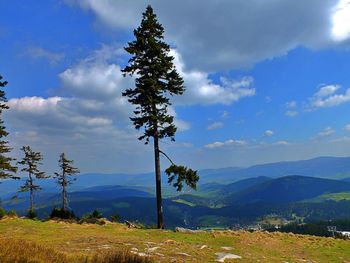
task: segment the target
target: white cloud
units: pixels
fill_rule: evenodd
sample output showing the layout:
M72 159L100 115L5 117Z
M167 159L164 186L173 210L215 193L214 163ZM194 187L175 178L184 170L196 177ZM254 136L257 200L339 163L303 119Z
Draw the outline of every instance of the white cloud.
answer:
M350 131L350 123L346 125L344 129L347 131Z
M224 124L221 122L215 122L211 123L209 126L208 124L207 130L213 130L223 128Z
M286 111L285 115L289 117L294 117L298 115L299 113L296 111L295 111L290 110Z
M299 46L304 46L316 49L330 45L336 45L348 38L345 28L348 28L347 11L333 17L337 10L338 0L323 0L296 1L284 0L279 1L271 0L262 1L258 0L247 1L243 0L233 1L229 0L204 2L199 0L187 1L180 4L175 1L154 0L150 1L94 0L65 0L68 2L79 6L94 13L100 22L108 27L129 32L140 23L141 15L147 4L152 4L160 21L165 27L166 35L169 41L176 44L177 48L186 60L186 65L190 68L200 69L209 72L246 67L268 58L284 55L289 51ZM339 31L343 38L335 40L333 35Z
M248 143L244 140L235 140L231 139L223 142L219 142L219 141L209 144L205 145L205 148L212 149L219 148L227 146L242 146L247 144Z
M264 133L265 138L266 137L270 137L274 135L274 131L270 130L266 130Z
M224 111L220 112L220 117L223 119L225 119L229 117L230 115L228 111Z
M344 93L335 93L340 89L340 85L327 85L329 86L324 86L319 89L309 100L307 107L310 110L319 108L332 107L340 105L344 103L350 102L350 88L346 89Z
M84 171L111 171L115 162L112 157L116 153L123 153L116 159L123 160L118 162L118 171L138 170L127 166L127 160L140 153L145 151L145 147L136 139L141 133L135 130L129 118L132 114L133 107L122 94L123 90L134 86L133 78L123 78L120 66L109 62L112 58L119 57L119 50L115 51L105 45L99 50L95 50L93 54L76 65L64 70L59 76L62 85L57 89L50 92L56 96L46 98L40 97L31 97L13 98L8 101L10 108L5 114L5 118L11 119L11 143L15 148L19 148L23 145L30 144L35 148L41 149L48 159L55 160L58 153L65 150L75 153L75 157L80 163L84 163ZM190 129L190 124L178 117L174 108L169 106L169 113L175 117L174 122L180 132ZM140 163L144 162L142 170L149 166L145 163L147 158L141 158ZM108 152L111 156L105 156ZM109 158L110 164L106 163Z
M191 124L190 123L183 120L179 119L174 107L173 106L169 106L168 109L168 113L172 116L174 117L174 123L175 125L178 129L178 131L185 131L190 129L191 128Z
M63 60L65 56L63 53L53 52L40 47L30 47L26 50L26 54L32 58L35 59L46 59L48 60L50 64L56 64Z
M286 102L286 108L289 109L293 109L297 107L297 102L295 101L288 101L290 102Z
M276 145L289 145L290 143L288 141L283 140L275 142Z
M326 86L322 86L319 90L319 91L314 94L314 96L320 98L327 97L335 93L340 87L339 85L328 85Z
M330 127L326 127L324 130L318 133L318 137L327 137L335 133L335 131Z
M340 0L335 9L332 19L333 24L332 29L332 35L335 41L343 41L349 38L350 36L350 4L349 0Z
M9 102L10 110L6 112L5 117L11 119L11 143L16 148L29 144L41 150L49 160L55 163L58 153L62 151L69 151L78 162L84 164L84 171L98 170L110 173L114 166L107 163L116 163L112 156L116 153L122 153L118 158L119 171L138 170L127 166L128 161L133 155L145 152L148 148L139 143L136 139L141 134L133 126L129 119L132 115L133 107L121 94L123 90L134 86L134 79L130 77L124 78L120 70L121 66L110 61L122 61L123 52L119 47L103 45L100 49L95 51L88 57L59 74L60 87L51 91L52 97L32 97L12 98ZM219 84L212 83L207 73L193 70L186 70L180 55L173 49L171 53L176 56L176 64L180 73L184 78L187 90L183 96L172 98L173 107L169 107L169 113L175 117L174 122L180 132L191 128L191 124L180 118L175 110L177 106L190 105L230 104L246 97L253 96L255 92L252 77L244 77L237 80L221 79ZM146 169L151 162L141 156L140 169ZM224 144L231 145L241 145L246 142L229 140ZM223 113L223 118L227 117L228 113Z
M200 104L204 105L215 104L221 104L228 105L241 99L247 97L254 96L256 92L255 88L253 87L254 83L254 79L249 76L244 77L238 80L233 80L225 78L220 78L220 84L216 84L211 81L207 73L195 70L186 70L182 57L176 50L171 50L171 54L174 58L174 64L180 74L183 78L187 89L181 97L174 98L175 104L180 105L189 105Z
M286 109L287 109L285 113L286 116L290 117L294 117L298 115L299 114L297 110L296 109L298 105L298 103L297 102L293 100L293 101L286 102L285 105Z

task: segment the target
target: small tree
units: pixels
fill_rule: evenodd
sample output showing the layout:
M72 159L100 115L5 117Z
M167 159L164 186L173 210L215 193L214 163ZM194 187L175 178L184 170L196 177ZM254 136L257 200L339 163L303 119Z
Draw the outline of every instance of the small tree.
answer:
M73 161L66 158L65 153L61 153L59 159L58 163L59 161L60 172L55 174L54 178L57 178L57 182L58 184L62 189L62 210L63 212L67 212L69 207L68 202L67 187L73 183L76 179L77 178L69 178L81 172L76 168L71 165L73 165Z
M39 170L38 166L42 164L41 162L43 159L42 154L39 152L35 152L29 147L31 146L24 146L20 149L24 152L24 156L22 160L17 163L21 165L24 167L20 170L28 174L28 179L26 180L24 185L20 187L20 192L25 192L29 191L30 193L30 198L29 215L34 215L34 192L42 189L39 185L35 184L34 180L37 179L43 179L48 178L45 174L45 173Z
M2 114L4 110L9 109L9 107L6 103L7 101L4 90L1 90L9 83L6 81L2 81L2 77L0 74L0 179L5 179L9 178L14 179L19 179L19 177L16 177L15 174L17 171L17 167L10 163L16 159L8 157L5 155L11 151L11 149L8 145L8 141L4 140L4 138L8 136L9 133L6 131L6 127L3 125L4 123L2 119Z
M130 118L137 130L143 128L144 133L138 140L144 140L147 145L151 137L153 138L154 148L156 183L157 208L158 228L164 228L162 201L161 186L160 152L170 160L172 165L166 171L168 178L168 182L173 184L179 191L183 188L183 182L195 189L199 178L196 171L183 166L176 166L170 159L159 147L159 140L167 137L174 141L174 137L177 129L173 123L174 117L168 114L168 108L171 104L168 96L181 95L185 90L182 79L177 72L172 62L174 58L169 55L170 47L163 40L163 36L164 30L162 25L158 22L151 6L148 6L146 10L143 14L143 18L139 27L134 30L134 35L137 39L129 43L125 50L132 55L127 66L121 71L125 74L136 75L135 88L126 90L122 95L129 97L128 101L136 106L135 116Z

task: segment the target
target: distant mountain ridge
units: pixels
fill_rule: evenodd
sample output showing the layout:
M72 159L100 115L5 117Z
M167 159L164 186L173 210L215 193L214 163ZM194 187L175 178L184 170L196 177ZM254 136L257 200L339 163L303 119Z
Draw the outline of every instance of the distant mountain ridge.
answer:
M213 190L220 188L220 184L230 184L245 179L262 177L276 178L295 174L305 176L322 178L350 180L350 157L320 157L309 160L289 161L255 165L247 168L232 167L216 169L207 169L199 171L200 178L199 185L199 189L204 189L210 186ZM82 174L78 176L74 184L70 187L70 191L77 191L92 187L112 185L133 186L140 186L148 188L153 192L154 184L154 172L149 173L135 174L103 174L96 173ZM0 198L7 198L18 190L19 186L23 183L24 179L20 181L3 181L0 185ZM46 192L57 192L58 188L53 179L41 180L40 184ZM164 189L170 196L177 193L167 185L167 177L163 173L162 178ZM187 193L194 193L187 189Z
M350 175L350 157L319 157L307 160L293 161L288 161L273 163L252 166L245 169L239 171L241 175L253 176L255 177L259 176L278 177L297 174L300 175L312 177L323 177L328 178L337 176L340 177L346 177L346 175Z
M350 191L350 183L337 180L300 176L286 176L255 184L238 193L234 192L224 198L224 202L228 204L244 204L261 202L268 203L283 203L298 202L316 197L326 193L334 193L346 191Z
M346 194L350 192L350 183L345 181L301 176L287 176L277 178L259 177L245 179L228 185L214 184L204 184L205 188L193 194L184 193L175 197L164 198L164 210L168 225L172 227L179 226L191 227L223 225L227 226L237 223L246 223L253 222L271 214L278 215L285 218L290 218L294 215L310 220L325 220L346 218L350 217L350 201L345 199L331 200L319 198L330 193ZM120 214L125 220L138 220L147 224L155 224L155 198L146 187L116 186L108 185L104 186L91 187L69 193L71 207L79 217L97 208L106 216ZM39 192L35 197L38 214L44 218L48 216L52 208L60 205L60 196L58 192L54 193ZM20 193L19 198L3 200L4 209L14 209L24 215L28 205L28 193ZM209 190L208 196L203 190Z

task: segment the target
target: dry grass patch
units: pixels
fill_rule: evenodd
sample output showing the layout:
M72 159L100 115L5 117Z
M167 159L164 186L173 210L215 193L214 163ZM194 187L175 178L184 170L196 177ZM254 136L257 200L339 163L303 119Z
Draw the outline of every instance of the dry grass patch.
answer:
M53 249L42 246L35 243L22 240L18 240L10 239L4 238L6 239L0 239L0 262L3 263L47 263L51 262L64 263L69 263L68 258L62 253L58 252Z
M3 263L152 263L153 261L149 258L144 258L126 251L127 250L121 251L116 250L112 251L106 251L100 252L92 256L88 256L80 254L72 255L68 255L64 253L56 251L55 249L46 247L35 243L22 240L4 238L0 240L0 262Z
M195 233L180 233L168 230L163 231L157 230L129 229L124 225L115 223L102 225L78 224L52 221L44 222L29 220L8 218L0 221L0 236L16 239L25 239L36 243L46 248L50 248L57 252L63 253L71 262L84 262L88 263L97 262L115 262L114 257L123 257L123 252L132 260L142 260L130 262L149 262L150 258L157 262L216 262L216 253L227 252L241 256L243 259L234 259L226 262L254 262L267 263L296 262L339 263L350 262L350 241L328 238L280 233L274 233L258 232L252 233L244 231L219 231ZM227 251L222 247L231 247L232 250ZM150 257L137 257L137 255L150 256ZM82 256L87 261L81 261ZM123 262L120 258L117 262Z

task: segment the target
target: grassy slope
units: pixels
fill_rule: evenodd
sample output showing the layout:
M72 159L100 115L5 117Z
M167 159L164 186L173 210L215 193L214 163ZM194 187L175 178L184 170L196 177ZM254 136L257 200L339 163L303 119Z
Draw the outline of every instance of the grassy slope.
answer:
M312 199L305 201L316 202L322 202L331 200L334 201L340 201L345 200L350 201L350 192L339 192L337 193L330 193L324 194Z
M93 225L85 225L51 222L44 222L20 219L2 219L0 223L0 239L7 237L15 239L25 239L54 250L58 253L65 253L68 257L72 257L91 254L100 251L105 251L109 249L128 249L137 248L139 252L147 252L147 248L159 247L155 252L151 253L156 262L201 262L215 262L215 252L228 252L242 256L241 262L279 262L298 262L311 260L317 262L350 262L350 241L299 235L276 233L265 233L261 232L251 233L242 231L234 232L220 232L188 234L168 231L129 229L120 224L108 224L103 226ZM233 247L232 251L225 251L220 247ZM199 249L202 245L207 245L207 248ZM228 260L224 262L237 262L237 260ZM191 256L182 255L178 253L186 253Z

